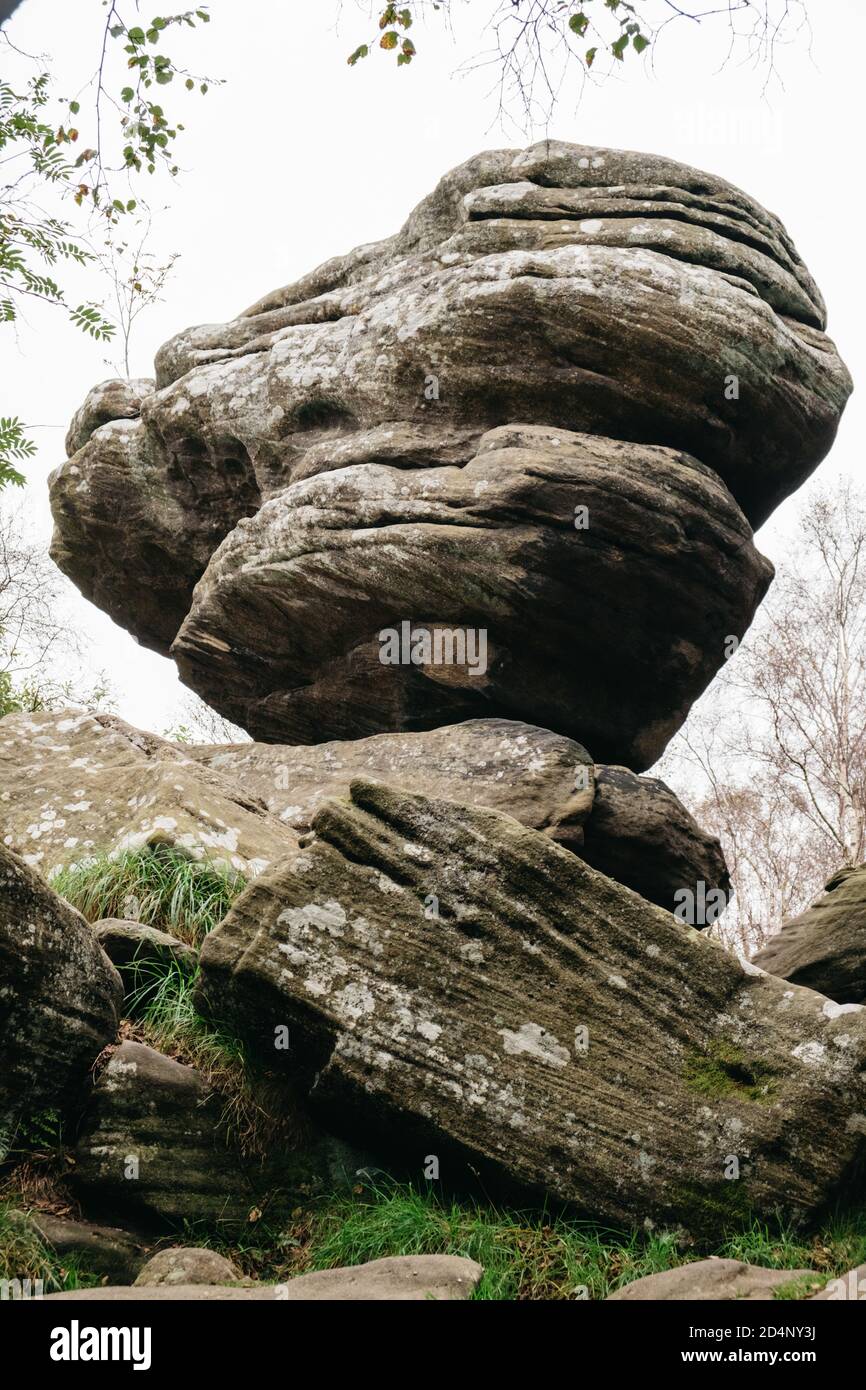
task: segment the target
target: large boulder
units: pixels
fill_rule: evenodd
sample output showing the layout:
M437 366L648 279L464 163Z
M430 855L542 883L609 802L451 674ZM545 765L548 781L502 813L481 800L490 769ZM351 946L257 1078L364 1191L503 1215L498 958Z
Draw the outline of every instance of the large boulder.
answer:
M150 845L172 845L194 857L252 876L270 863L296 850L296 835L241 786L186 756L183 747L134 728L113 715L69 711L11 714L0 720L0 844L12 847L49 879L62 867L83 864L100 852L113 854Z
M754 958L756 965L772 974L819 991L841 1004L866 1004L866 864L840 870L827 882L824 892L805 913L786 922Z
M16 1121L23 1111L30 1116L45 1108L68 1112L75 1103L96 1058L117 1033L122 994L120 977L92 934L90 926L79 913L58 897L30 866L0 842L0 1158L4 1153Z
M199 1005L249 1043L273 1054L274 1027L286 1026L293 1041L284 1065L324 1121L345 1134L362 1134L391 1157L401 1147L419 1172L433 1155L446 1179L471 1169L574 1204L597 1219L620 1224L661 1221L716 1234L733 1219L782 1209L794 1220L811 1214L857 1185L866 1153L866 1015L773 979L593 869L540 834L493 810L464 807L357 781L348 802L328 802L314 817L314 835L295 862L259 877L207 939L201 954Z
M154 391L107 382L93 393L70 431L71 458L52 477L55 559L88 596L148 645L176 655L184 679L258 737L308 742L432 724L482 713L531 718L578 737L601 759L646 767L724 658L725 639L743 632L770 572L753 552L750 531L815 468L831 442L852 383L827 336L822 299L780 221L724 180L656 156L544 141L523 151L497 150L477 156L446 175L397 235L334 260L258 302L231 323L188 329L159 350ZM489 630L492 665L481 683L456 670L382 668L376 659L373 624L397 620ZM605 693L610 701L608 743L594 732ZM588 527L575 528L576 510L588 507Z
M580 856L603 873L631 887L647 899L672 910L679 906L678 892L685 890L697 895L702 882L706 893L717 890L727 894L731 882L719 840L702 830L671 789L661 780L645 776L639 777L625 767L597 766L592 810L585 827Z
M210 1228L228 1230L244 1225L254 1212L285 1213L286 1206L343 1179L338 1167L343 1156L315 1133L300 1111L292 1117L291 1144L277 1146L265 1158L250 1151L226 1119L232 1108L199 1070L135 1041L125 1040L118 1046L98 1076L82 1120L70 1181L89 1212L117 1219L130 1218L153 1228L175 1228L199 1220Z
M369 463L329 471L290 485L226 538L209 563L172 649L183 679L259 739L301 742L353 738L389 729L423 729L484 714L537 722L585 743L597 759L643 768L655 760L723 660L725 634L742 637L769 583L773 568L754 548L749 525L717 475L687 454L584 434L527 427L492 430L464 465L421 469ZM576 528L575 507L586 507L586 527Z
M422 788L427 796L502 810L530 828L539 830L648 899L673 909L676 891L704 882L706 889L729 889L729 875L718 840L702 830L672 791L661 780L633 775L628 769L593 764L584 747L568 738L529 724L497 719L478 719L423 732L382 734L352 741L299 746L259 743L188 746L186 754L236 781L300 835L309 831L315 812L327 798L347 796L352 779L365 776L411 792Z

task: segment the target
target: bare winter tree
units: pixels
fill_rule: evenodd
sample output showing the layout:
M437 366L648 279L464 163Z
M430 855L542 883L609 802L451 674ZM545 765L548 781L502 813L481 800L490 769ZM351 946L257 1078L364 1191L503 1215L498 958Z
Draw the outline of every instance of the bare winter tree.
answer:
M779 55L786 45L809 36L806 0L485 0L473 0L473 17L481 13L490 43L488 50L466 57L464 69L490 68L498 94L500 118L511 108L522 112L526 126L550 120L560 99L575 96L568 80L576 78L578 96L584 82L604 80L628 60L644 54L650 63L670 26L685 27L695 39L712 34L718 41L720 66L731 60L754 67L762 76L764 90L778 75ZM378 48L391 55L401 67L417 57L417 20L426 17L448 24L460 44L460 20L469 0L422 0L385 4L380 0L356 0L377 26L347 58L352 66Z
M801 512L799 531L790 558L783 563L755 624L709 698L700 702L662 762L665 776L680 785L701 823L721 836L737 894L733 908L720 921L723 936L754 949L788 917L806 907L833 871L866 858L866 494L846 483L835 492L813 491Z
M80 666L81 646L64 610L64 581L41 546L29 538L19 511L8 508L0 510L0 717L11 712L44 710L70 704L102 708L111 702L105 679L97 676L66 680L60 673L65 665Z

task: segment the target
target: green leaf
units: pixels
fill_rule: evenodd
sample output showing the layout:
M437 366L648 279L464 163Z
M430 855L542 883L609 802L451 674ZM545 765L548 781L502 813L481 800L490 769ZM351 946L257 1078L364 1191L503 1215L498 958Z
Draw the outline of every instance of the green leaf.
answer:
M78 114L80 110L80 103L74 100L70 102L69 107L70 113L74 115Z
M597 54L597 47L593 47L586 51L585 58L587 67L591 67Z
M611 50L616 58L622 62L624 52L629 42L628 35L624 34L611 44Z
M130 87L125 87L121 93L121 100L125 103L130 103L134 97L134 90Z
M589 18L582 12L571 16L569 20L569 28L575 33L580 36L584 36L589 24Z
M369 46L366 44L362 44L350 55L347 61L349 66L353 66L361 59L369 56Z
M380 47L387 51L393 50L397 48L399 41L399 37L396 31L391 30L383 34L380 40Z
M639 33L634 35L632 42L633 42L633 46L638 53L643 52L648 46L649 48L650 41L641 34Z

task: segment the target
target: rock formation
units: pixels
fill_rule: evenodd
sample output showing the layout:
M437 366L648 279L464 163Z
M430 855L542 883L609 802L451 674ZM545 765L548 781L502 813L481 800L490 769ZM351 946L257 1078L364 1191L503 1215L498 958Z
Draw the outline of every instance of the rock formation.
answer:
M114 1040L119 1022L122 991L120 977L96 941L83 917L55 894L23 860L0 844L0 1160L5 1154L16 1120L50 1108L67 1113L77 1101L91 1066L103 1047Z
M144 644L175 659L183 680L257 741L224 747L181 747L104 715L14 715L0 723L0 855L14 877L10 915L0 879L0 963L14 969L10 1116L30 1080L48 1098L79 1080L107 1041L77 1135L75 1190L90 1213L155 1225L245 1223L251 1209L325 1187L355 1144L419 1178L432 1155L452 1187L471 1175L609 1223L715 1238L752 1214L807 1221L858 1189L866 1163L866 1028L855 874L770 945L759 969L671 915L679 891L728 890L723 854L650 768L747 628L773 574L752 533L813 470L830 447L852 383L828 336L821 296L780 221L725 181L656 156L548 142L478 155L445 176L395 236L331 261L224 324L186 329L158 352L154 379L103 383L92 390L70 426L66 461L51 478L55 560L87 596ZM242 872L251 883L195 955L145 925L109 921L93 932L37 879L93 857L164 844ZM136 969L184 959L200 1011L264 1068L298 1126L294 1142L250 1161L203 1062L116 1036L121 983L99 940L134 986ZM286 1297L468 1297L482 1272L467 1261L423 1268L385 1260L360 1271L309 1275ZM213 1260L197 1275L183 1250L161 1258L169 1283L134 1290L147 1298L275 1298L273 1290L222 1287ZM772 1282L738 1264L712 1286L763 1297Z
M681 1224L694 1233L715 1231L733 1218L782 1210L800 1220L855 1189L866 1150L866 1011L775 980L507 816L357 781L349 801L328 802L314 817L314 837L295 861L258 878L206 940L201 953L200 1006L273 1060L275 1028L287 1026L293 1043L284 1063L327 1125L413 1155L419 1178L430 1153L458 1180L468 1166L554 1196L614 1225Z
M828 337L821 297L780 221L726 182L663 158L545 141L526 150L486 152L447 174L395 237L340 257L256 304L230 324L188 329L159 350L155 382L108 383L92 392L69 431L70 460L53 475L54 557L84 592L149 646L174 654L184 680L259 739L299 743L431 727L485 714L540 723L583 742L595 759L641 770L653 762L725 658L725 641L742 635L770 579L770 565L754 550L750 531L816 467L831 443L851 382ZM381 634L407 623L419 642L412 660L383 666ZM457 659L437 663L423 645L437 633L458 642ZM458 650L484 633L483 662Z
M866 1004L866 864L840 870L827 882L824 892L806 912L784 924L755 957L755 964L771 973L820 992L841 1004Z

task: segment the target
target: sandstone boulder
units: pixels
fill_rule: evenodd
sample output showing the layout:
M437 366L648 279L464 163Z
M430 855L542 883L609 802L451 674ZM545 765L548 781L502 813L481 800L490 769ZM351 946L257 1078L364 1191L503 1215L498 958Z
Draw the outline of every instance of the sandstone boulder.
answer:
M105 919L94 924L92 930L101 947L118 970L123 981L126 1001L148 985L157 975L165 975L173 966L190 976L197 966L197 951L169 934L136 921Z
M707 892L718 889L727 894L731 883L719 840L701 829L670 788L658 778L638 777L626 768L603 766L596 768L595 791L591 813L586 825L581 857L605 874L634 889L644 898L672 910L679 905L675 894L686 888L695 894L697 884L703 883Z
M822 992L840 1004L866 1004L866 865L841 870L828 881L824 892L806 912L785 923L754 958L756 965L772 974Z
M644 1277L623 1286L608 1296L607 1301L755 1301L776 1299L780 1290L794 1285L803 1287L802 1297L808 1297L808 1281L811 1275L817 1286L822 1279L809 1270L777 1270L754 1266L735 1259L710 1258Z
M166 1228L200 1220L212 1229L230 1229L245 1224L254 1210L278 1213L305 1196L345 1180L338 1167L344 1156L322 1142L298 1112L293 1146L276 1150L265 1159L244 1153L241 1140L226 1122L227 1103L197 1070L140 1043L126 1040L116 1049L98 1077L83 1118L70 1181L89 1212L119 1220L127 1216L153 1228Z
M54 557L85 593L149 646L175 654L185 681L259 738L315 742L490 714L538 721L580 739L602 760L645 768L722 661L725 637L742 634L770 573L751 548L750 530L807 477L829 448L852 383L824 330L822 298L780 221L726 181L655 156L544 141L525 150L491 150L450 171L392 238L333 260L259 301L231 323L190 328L159 350L155 385L97 387L70 430L71 458L53 475ZM418 668L382 674L373 645L374 626L395 620L489 629L492 663L485 681ZM558 474L551 457L565 432L578 452ZM608 742L595 731L604 698L610 699ZM576 509L589 506L589 529L575 531ZM708 581L714 568L722 577L717 599Z
M22 1112L32 1115L45 1108L68 1112L77 1100L91 1068L102 1049L116 1037L122 994L121 980L82 916L58 897L22 859L0 843L0 1157L4 1154L16 1121Z
M442 1255L388 1257L360 1265L311 1273L277 1285L253 1285L245 1288L200 1284L175 1285L164 1282L152 1286L118 1287L79 1290L48 1295L49 1299L71 1301L166 1301L446 1301L465 1300L471 1297L483 1274L483 1268L471 1259Z
M349 802L329 802L314 816L314 837L295 861L257 879L205 942L201 955L199 1005L257 1049L271 1050L274 1027L287 1026L293 1041L283 1063L323 1120L342 1133L361 1135L389 1159L402 1149L419 1172L432 1154L455 1180L470 1168L574 1204L597 1219L628 1225L654 1220L716 1234L734 1219L779 1210L798 1220L856 1187L866 1153L866 1011L846 1012L822 996L775 980L594 870L544 836L493 810L463 807L356 781Z
M271 862L295 851L296 836L241 787L186 756L183 747L135 729L114 716L68 711L12 714L0 720L0 844L13 847L48 879L64 866L82 864L99 852L116 853L149 845L170 844L192 855L252 876Z
M174 1247L159 1251L144 1264L134 1282L137 1287L192 1285L239 1284L243 1277L232 1262L217 1251L208 1248L186 1247Z
M45 1243L51 1247L61 1259L75 1257L82 1268L116 1283L132 1283L147 1258L148 1247L145 1241L126 1229L99 1225L88 1221L57 1216L47 1212L35 1211L26 1218Z
M349 466L292 484L231 533L212 557L172 649L182 677L235 722L265 741L313 742L354 738L390 729L426 729L477 715L536 722L580 741L601 761L622 761L640 770L654 761L723 660L725 634L743 635L769 582L772 567L754 548L749 525L717 475L688 455L586 435L528 427L489 432L463 467L415 469L379 464ZM575 507L586 507L586 528L575 527Z
M375 735L353 741L300 746L258 743L188 746L188 755L239 783L300 835L309 831L315 812L327 798L346 796L353 777L385 781L389 786L502 811L580 855L598 869L663 906L673 909L675 891L703 880L707 889L729 889L729 875L718 840L702 831L672 791L658 779L637 776L626 769L593 764L583 746L551 731L517 721L478 719L423 732Z

